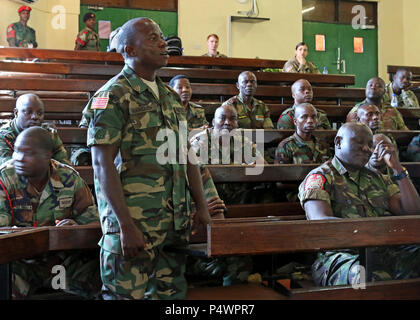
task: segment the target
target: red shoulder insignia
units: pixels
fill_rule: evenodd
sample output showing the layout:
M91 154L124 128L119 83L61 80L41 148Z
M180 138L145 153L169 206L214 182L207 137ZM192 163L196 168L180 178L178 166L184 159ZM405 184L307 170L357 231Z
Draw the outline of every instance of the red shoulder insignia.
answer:
M326 180L324 176L320 174L312 174L307 178L305 183L304 190L306 190L319 189L324 190L325 182Z

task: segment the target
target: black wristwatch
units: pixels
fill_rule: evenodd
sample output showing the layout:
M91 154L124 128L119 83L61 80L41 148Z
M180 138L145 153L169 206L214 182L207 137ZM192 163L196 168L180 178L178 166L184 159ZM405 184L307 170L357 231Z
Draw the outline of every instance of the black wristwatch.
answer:
M401 168L403 169L401 173L396 175L393 175L392 179L395 183L396 182L400 180L406 178L404 177L409 177L409 174L406 168L404 167Z

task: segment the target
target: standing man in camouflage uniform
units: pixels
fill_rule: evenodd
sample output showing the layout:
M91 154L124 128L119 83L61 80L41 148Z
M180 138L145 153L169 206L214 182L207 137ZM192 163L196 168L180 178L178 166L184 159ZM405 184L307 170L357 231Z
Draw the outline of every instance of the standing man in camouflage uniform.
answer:
M308 220L352 218L373 217L397 215L420 214L420 198L408 176L407 170L400 163L394 148L390 148L385 142L378 143L374 151L378 153L379 160L383 159L393 172L394 183L386 176L375 173L365 167L372 153L372 132L365 124L351 122L343 125L338 131L334 141L335 147L335 155L333 159L326 162L319 167L311 171L299 187L299 198ZM341 250L318 253L318 258L312 266L312 275L316 284L322 286L352 284L360 281L359 259L357 251L353 250ZM418 275L420 260L420 250L415 249L412 254L406 249L412 245L396 248L372 248L373 274L377 279L386 279L385 272L389 277L402 279ZM380 261L387 261L386 265L380 263ZM387 257L379 261L378 257ZM411 267L407 268L408 264L410 261Z
M277 122L277 129L295 129L294 117L295 107L300 104L305 103L311 103L313 98L313 92L311 84L306 79L300 79L293 83L291 88L292 96L294 99L294 105L291 107L283 111ZM323 110L316 109L318 117L317 125L316 129L323 129L328 130L332 128L326 114Z
M353 121L357 121L357 111L358 107L365 104L376 105L380 110L382 123L380 129L391 130L409 130L405 124L403 118L401 114L398 110L383 102L384 97L385 93L385 82L380 77L375 77L370 79L367 83L365 92L366 98L365 100L355 105L348 114L346 121L348 122Z
M53 153L52 158L60 162L71 165L68 159L67 153L59 136L56 129L48 123L44 123L44 106L42 101L37 95L29 93L21 96L16 100L16 106L14 110L14 118L0 128L0 164L10 159L11 159L14 149L15 140L22 131L30 127L36 126L40 126L46 129L50 132L53 143Z
M263 101L257 100L254 96L257 89L257 80L255 74L249 71L243 71L238 77L236 85L239 90L239 95L233 96L222 104L234 106L238 114L238 124L239 128L252 129L270 129L274 128L270 115L269 109Z
M321 141L312 134L316 127L318 118L316 109L310 103L303 103L295 107L295 114L294 121L296 128L296 133L280 142L275 153L276 156L275 163L282 164L299 164L322 163L330 158L330 148L327 142Z
M187 150L181 146L183 138L180 132L180 124L186 126L186 114L178 95L156 76L156 71L167 64L169 56L159 26L149 18L136 18L125 23L118 37L126 64L122 71L103 86L90 101L84 114L89 124L87 145L91 146L93 167L95 174L95 185L101 222L104 234L100 242L101 250L101 275L103 283L103 299L143 299L152 278L156 297L162 299L184 299L187 287L184 276L186 255L170 251L165 247L186 247L190 232L190 191L197 206L196 223L206 225L210 219L204 195L199 168L188 160L187 164L178 163L178 159L169 159L170 163L164 161L163 141L157 139L158 134L171 132L176 140L173 146L177 150L168 153L185 157ZM118 172L113 161L119 152L122 157Z
M9 25L7 29L7 40L10 47L37 48L38 44L37 45L36 39L35 30L27 25L28 21L30 17L31 7L23 5L18 10L19 18L20 16L20 21Z
M411 86L412 73L404 68L399 68L393 77L393 81L386 85L384 100L384 104L391 104L391 100L394 94L396 95L398 103L398 107L415 108L419 108L419 103L417 98L413 91L407 89Z
M94 13L89 12L84 15L83 20L85 24L85 28L79 32L75 41L75 50L100 51L100 44L99 35L96 33L95 28L96 22L96 18Z
M184 75L177 75L170 80L169 85L171 87L178 93L181 99L183 105L187 114L188 128L189 130L196 129L205 129L209 127L209 124L206 118L204 107L195 103L191 102L192 91L189 79Z
M74 169L51 158L53 149L53 142L48 131L40 127L32 127L23 131L16 139L13 158L0 166L0 227L8 226L29 227L82 225L94 223L99 225L97 209L92 195L87 185ZM52 277L51 268L54 264L61 264L66 267L67 291L86 297L99 292L100 286L98 260L91 252L59 252L51 254L46 254L33 260L23 260L13 263L13 293L16 298L29 296L41 287L50 287Z

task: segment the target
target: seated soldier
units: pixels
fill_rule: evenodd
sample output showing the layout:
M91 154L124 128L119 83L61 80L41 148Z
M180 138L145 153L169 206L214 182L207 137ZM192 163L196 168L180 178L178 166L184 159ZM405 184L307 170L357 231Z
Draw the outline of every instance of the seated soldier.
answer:
M283 111L277 122L277 129L295 129L294 118L295 107L302 103L311 103L313 98L313 92L311 84L306 79L300 79L293 83L291 88L292 96L294 99L294 105L291 107ZM323 129L327 130L332 128L328 120L326 113L322 110L316 109L318 116L317 129Z
M295 107L294 123L296 127L296 133L280 142L276 150L276 154L275 163L282 164L291 164L322 163L330 158L330 154L329 145L325 142L320 140L313 135L318 119L316 109L309 103L302 103Z
M318 70L314 64L306 59L308 52L308 47L305 42L299 42L295 48L295 57L287 61L283 67L283 72L300 73L311 73L320 74L319 70Z
M378 153L378 160L384 160L386 164L393 172L393 181L387 176L373 172L365 167L372 153L372 132L367 126L361 123L350 122L343 125L338 131L334 141L335 149L335 155L333 159L326 162L309 173L299 187L299 198L304 209L308 220L374 217L397 215L411 215L420 213L420 198L408 176L407 170L400 163L395 149L383 142L378 143L374 151ZM360 281L359 255L356 250L348 249L334 251L320 252L317 259L312 266L312 275L315 283L320 286L356 284ZM372 260L372 267L374 280L384 280L392 278L404 279L419 276L420 264L420 246L411 246L379 247L371 248Z
M412 73L408 70L404 68L399 68L396 72L393 77L393 81L386 85L386 88L384 98L384 103L391 105L391 101L394 93L397 100L397 107L415 108L419 108L419 103L417 98L413 91L408 89L411 85Z
M52 159L53 149L53 143L50 133L41 127L32 127L23 131L16 139L13 158L0 166L0 226L32 227L95 224L99 225L98 213L92 194L84 181L73 168ZM99 292L100 287L99 272L99 261L96 252L61 252L46 254L34 260L21 260L13 263L13 293L16 298L28 297L41 287L49 287L52 279L51 267L61 263L66 269L66 277L67 287L65 291L86 297L91 297Z
M381 118L382 122L380 128L382 130L409 130L406 126L403 118L401 114L398 110L383 102L385 91L385 83L380 77L375 77L370 79L367 83L365 92L366 98L365 100L355 105L348 114L346 121L348 122L353 121L357 121L357 110L359 106L367 104L376 105L379 109L381 113Z
M227 56L223 54L222 54L218 51L217 51L219 43L219 39L218 35L214 34L209 34L207 37L207 42L208 50L209 51L204 54L201 56L206 56L219 58L226 58Z
M381 119L381 114L378 107L376 105L370 104L366 104L360 105L357 109L357 114L356 118L357 122L360 122L368 126L371 130L374 135L379 131L382 126ZM390 139L392 143L396 145L396 141L390 133L387 133L388 138Z
M188 129L205 129L209 127L208 121L206 120L205 111L203 107L190 101L191 100L192 92L191 86L188 78L184 75L177 75L170 80L169 85L171 87L179 94L182 103L186 111L187 115Z
M253 143L245 137L243 143L237 144L234 141L236 137L234 129L238 128L238 122L236 109L230 105L223 105L216 109L213 121L213 128L209 128L197 134L190 140L192 149L194 150L202 163L215 164L234 164L261 164L265 162L261 154ZM199 259L194 264L189 273L204 275L217 278L222 277L224 286L228 286L238 282L246 281L252 270L252 260L249 256L239 257L231 256L233 257L221 258ZM250 184L242 183L223 183L216 186L218 193L225 202L230 204L245 203L246 199L250 197L251 189Z
M245 137L243 142L239 131L234 130L238 128L238 114L235 108L230 105L223 105L216 109L213 120L213 128L209 128L197 134L190 139L191 147L196 153L201 163L212 164L261 164L266 163L263 157L254 144ZM236 144L234 140L238 137L240 141Z
M254 95L257 89L257 80L255 74L249 71L243 71L238 77L236 85L239 90L239 95L233 96L222 104L225 105L231 105L236 109L238 116L238 127L248 129L270 129L274 128L270 115L269 109L263 101L255 99Z
M15 140L22 131L30 127L36 126L40 126L46 129L50 132L53 143L53 151L52 158L60 162L71 165L68 159L66 149L65 149L56 129L51 125L43 122L44 118L44 106L42 101L37 95L28 93L21 96L16 100L16 106L14 110L15 118L3 125L0 129L0 164L1 164L11 159L14 149Z

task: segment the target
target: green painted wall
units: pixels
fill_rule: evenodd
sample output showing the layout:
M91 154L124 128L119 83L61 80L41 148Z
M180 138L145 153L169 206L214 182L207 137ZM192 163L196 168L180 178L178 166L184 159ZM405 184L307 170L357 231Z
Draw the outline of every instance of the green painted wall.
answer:
M165 37L171 35L177 35L178 23L178 19L177 12L156 11L148 10L129 9L117 8L104 8L104 10L98 11L88 10L88 6L80 6L79 27L79 31L84 28L83 18L84 14L91 11L95 13L97 21L102 20L111 21L111 30L114 30L118 27L122 26L128 20L138 17L148 17L152 19L157 23L158 23ZM108 39L100 39L100 47L101 51L105 51L109 43Z
M309 51L308 60L314 63L322 73L323 66L327 66L329 74L338 74L337 65L337 48L341 47L341 58L346 60L346 74L355 74L355 87L364 87L370 78L378 75L378 36L377 29L370 29L366 30L358 29L353 29L351 25L322 23L314 22L303 22L303 41L307 43ZM325 34L325 52L315 51L315 34ZM353 53L353 37L362 37L364 45L364 53Z

